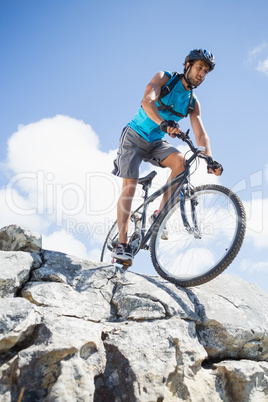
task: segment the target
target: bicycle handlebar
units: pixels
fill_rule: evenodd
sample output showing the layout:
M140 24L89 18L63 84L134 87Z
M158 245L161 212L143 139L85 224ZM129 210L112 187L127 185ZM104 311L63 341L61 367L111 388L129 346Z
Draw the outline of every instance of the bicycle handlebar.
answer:
M181 139L184 143L185 141L189 147L194 154L194 158L197 156L201 158L206 160L208 166L208 173L212 173L209 171L210 167L213 170L217 170L215 169L221 168L221 172L220 175L223 171L223 169L222 165L215 161L214 160L211 156L207 156L201 152L205 151L195 147L189 135L190 129L188 129L185 133L181 131L179 134L176 134L177 138Z
M185 141L193 153L197 155L201 153L202 151L198 148L195 147L189 135L190 129L188 129L185 133L181 131L179 134L176 134L177 138L181 139L184 143ZM203 154L198 156L205 158L203 159L211 158L207 156Z

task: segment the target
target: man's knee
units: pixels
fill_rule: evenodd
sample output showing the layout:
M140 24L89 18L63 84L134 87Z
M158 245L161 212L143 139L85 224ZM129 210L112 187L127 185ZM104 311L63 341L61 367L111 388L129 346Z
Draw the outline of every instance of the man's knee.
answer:
M177 156L177 160L174 167L174 170L181 172L183 169L184 171L184 156L182 154L178 154Z
M170 154L166 159L161 162L162 165L166 167L168 167L173 171L182 171L184 168L184 157L181 153L177 152L173 152L175 153Z

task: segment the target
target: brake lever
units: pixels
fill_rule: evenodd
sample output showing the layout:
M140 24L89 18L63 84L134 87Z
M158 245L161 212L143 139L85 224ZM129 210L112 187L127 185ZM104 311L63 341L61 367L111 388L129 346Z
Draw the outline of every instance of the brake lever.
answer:
M180 133L176 135L179 139L183 140L187 139L190 140L189 134L190 130L189 128L185 133L181 131Z

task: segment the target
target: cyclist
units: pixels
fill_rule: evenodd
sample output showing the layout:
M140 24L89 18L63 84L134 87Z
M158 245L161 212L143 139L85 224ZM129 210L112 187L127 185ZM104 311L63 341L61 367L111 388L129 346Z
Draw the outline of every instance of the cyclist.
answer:
M173 138L181 132L178 121L189 114L192 128L194 132L197 145L206 147L205 154L211 157L210 141L202 123L200 105L196 97L193 93L193 88L197 88L204 80L208 73L214 69L215 63L213 54L203 49L194 49L185 57L184 72L180 76L174 87L170 90L173 75L166 71L158 72L146 87L144 96L138 112L130 122L123 130L121 135L117 157L114 162L113 174L123 178L122 190L117 205L117 219L119 234L118 243L112 254L113 258L127 263L131 265L133 258L131 247L127 243L127 233L132 203L139 175L139 167L142 161L148 161L157 166L169 167L171 171L168 181L179 174L184 170L184 156L173 146L163 139L166 133ZM158 211L160 211L168 200L169 194L164 194ZM222 171L220 164L218 169L210 169L211 172L218 176ZM162 88L167 88L163 98L161 92Z

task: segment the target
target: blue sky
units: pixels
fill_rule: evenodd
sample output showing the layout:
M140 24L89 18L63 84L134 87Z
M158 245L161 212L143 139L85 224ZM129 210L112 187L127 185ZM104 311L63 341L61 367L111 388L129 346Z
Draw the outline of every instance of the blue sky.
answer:
M185 56L191 49L203 47L213 52L216 59L216 68L195 92L201 104L203 121L210 138L214 157L224 165L224 172L219 183L236 190L248 211L248 228L246 241L238 257L227 271L259 286L267 292L268 203L267 118L268 60L267 1L221 1L137 0L133 1L45 0L0 0L0 55L1 89L0 93L1 135L0 159L2 170L0 181L1 226L18 222L42 233L46 247L69 251L87 257L97 254L108 222L115 217L115 202L108 204L108 198L117 199L120 183L108 179L121 130L137 111L146 85L154 74L160 70L181 71ZM134 271L154 273L149 261L142 254L140 266L133 267ZM191 126L187 118L180 125L185 129ZM87 207L82 211L82 198ZM150 167L144 165L143 172Z

